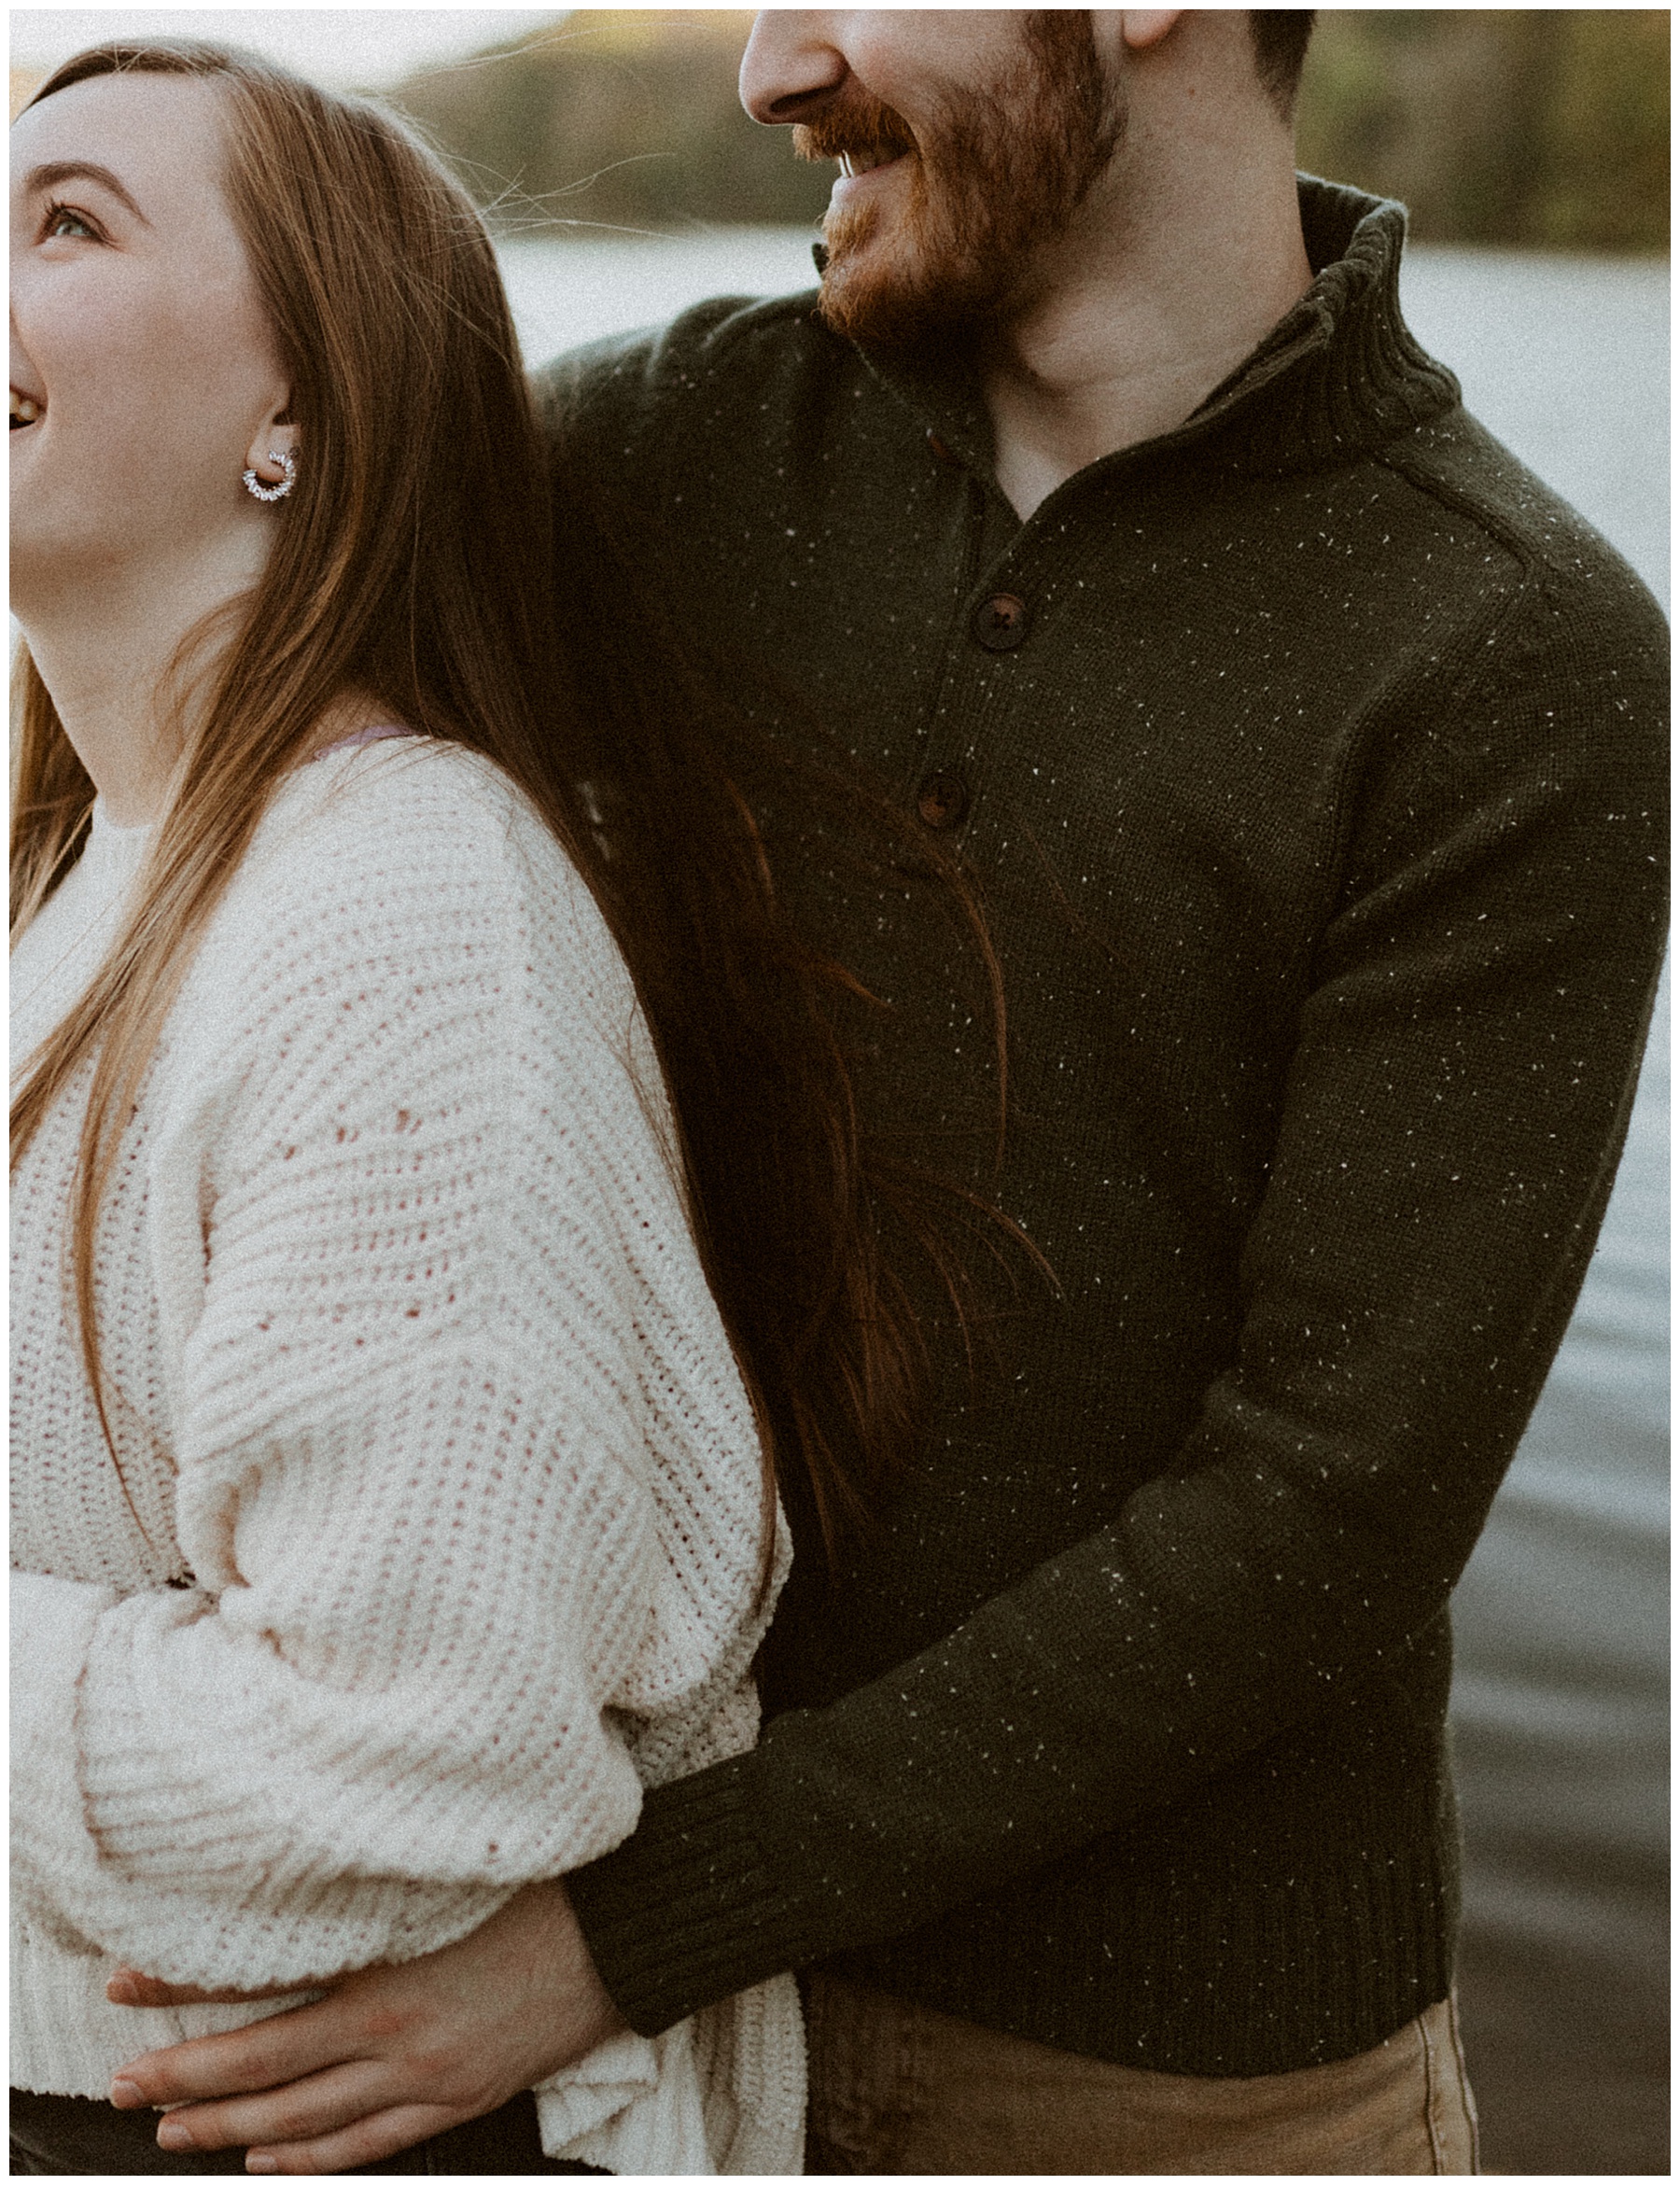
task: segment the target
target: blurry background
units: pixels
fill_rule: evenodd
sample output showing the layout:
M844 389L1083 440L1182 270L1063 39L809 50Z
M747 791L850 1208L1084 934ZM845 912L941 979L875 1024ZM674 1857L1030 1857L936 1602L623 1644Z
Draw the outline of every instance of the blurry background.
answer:
M1454 1713L1468 1862L1461 1998L1489 2170L1539 2175L1668 2173L1666 1867L1667 998L1664 993L1611 1213L1568 1339L1459 1596ZM1663 9L1367 10L1322 13L1302 96L1301 164L1408 202L1414 219L1403 289L1413 329L1461 374L1471 408L1617 544L1666 605L1668 594L1668 14ZM491 213L528 356L665 316L704 294L783 292L810 285L809 247L833 171L799 166L779 132L756 129L737 108L733 77L751 16L744 10L371 9L13 10L13 109L49 66L94 36L168 29L242 38L329 82L386 91L424 126Z

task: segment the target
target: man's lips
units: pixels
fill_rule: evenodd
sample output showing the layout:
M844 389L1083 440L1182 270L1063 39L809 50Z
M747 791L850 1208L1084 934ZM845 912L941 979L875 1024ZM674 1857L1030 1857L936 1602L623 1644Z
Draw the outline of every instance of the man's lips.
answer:
M835 154L844 177L851 179L890 163L903 156L905 147L883 145L865 147L849 147Z
M864 147L850 147L835 154L840 169L831 193L831 205L840 205L869 189L874 177L884 174L903 161L906 149L903 146L882 145Z

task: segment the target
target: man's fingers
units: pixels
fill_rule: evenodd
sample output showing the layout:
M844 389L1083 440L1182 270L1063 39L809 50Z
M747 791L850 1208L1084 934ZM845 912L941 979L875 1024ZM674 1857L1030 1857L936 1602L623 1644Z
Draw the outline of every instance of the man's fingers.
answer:
M418 1960L348 1973L322 2000L299 2004L248 2026L143 2055L118 2074L110 2092L119 2108L175 2107L190 2145L205 2149L244 2145L273 2163L273 2174L330 2174L401 2154L418 2141L489 2110L585 2053L623 2024L596 1973L561 1884L532 1884L462 1940Z
M347 2173L402 2151L464 2120L462 2111L434 2107L410 2106L385 2110L365 2118L342 2132L301 2143L252 2146L246 2157L246 2173L261 2175L324 2175Z
M204 2037L142 2056L122 2067L113 2081L110 2098L118 2108L159 2107L251 2093L305 2077L333 2064L358 2059L371 2044L359 2037L351 2013L328 2000L277 2014L230 2032Z
M191 1988L175 1987L125 1968L106 1981L105 1993L107 2001L123 2006L155 2008L179 2003L194 2003L210 1999L205 1992Z
M357 2062L257 2094L173 2108L158 2124L157 2144L173 2153L320 2139L382 2109L393 2098L388 2078L375 2062Z
M254 1990L205 1990L193 1986L170 1984L125 1966L107 1981L105 1990L107 2001L130 2007L155 2008L208 2002L265 2000L287 1994L311 1992L296 1986L261 1988ZM318 1993L320 1982L312 1985Z

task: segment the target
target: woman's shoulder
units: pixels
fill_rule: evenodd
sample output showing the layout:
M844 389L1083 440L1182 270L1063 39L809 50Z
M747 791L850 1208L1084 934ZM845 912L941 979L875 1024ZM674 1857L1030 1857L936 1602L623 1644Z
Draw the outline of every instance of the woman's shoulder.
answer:
M301 766L281 787L257 832L248 861L253 870L353 857L356 866L386 865L399 870L405 859L420 859L446 885L456 873L469 873L492 887L504 877L523 883L535 847L539 875L581 884L564 848L517 786L493 761L465 746L414 734L331 749Z
M228 893L229 917L258 920L273 941L279 912L301 916L312 929L335 918L353 932L359 924L432 933L465 917L476 927L511 917L516 924L560 916L592 932L601 925L587 886L564 845L518 786L488 758L459 745L417 735L330 751L297 769L267 810Z
M634 1006L628 973L577 864L523 791L491 760L459 746L416 735L329 753L301 767L275 796L211 922L189 979L194 987L305 1012L363 1003L427 987L441 996L466 980L493 987L510 1003L517 991L541 1002L598 1001L615 1027Z

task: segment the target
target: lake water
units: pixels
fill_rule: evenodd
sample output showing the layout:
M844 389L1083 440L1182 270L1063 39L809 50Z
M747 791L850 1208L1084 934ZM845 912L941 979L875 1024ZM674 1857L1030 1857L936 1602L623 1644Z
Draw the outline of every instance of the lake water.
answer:
M1655 2171L1665 2167L1660 2027L1666 1975L1667 1669L1668 996L1664 987L1617 1189L1579 1306L1536 1414L1456 1600L1455 1750L1466 1833L1465 2019L1491 2166L1511 2171ZM1455 369L1480 419L1608 536L1667 607L1669 587L1668 280L1666 264L1421 247L1407 254L1402 285L1407 316L1424 345ZM527 357L534 361L582 340L658 321L707 295L791 293L813 282L807 231L738 230L674 238L511 242L502 259Z

